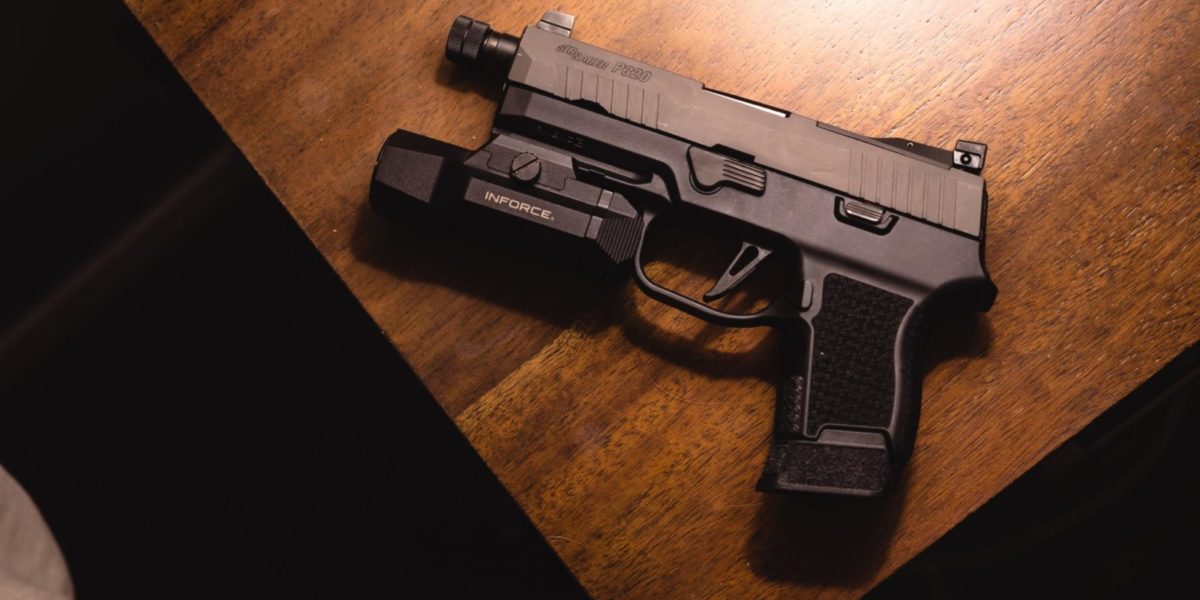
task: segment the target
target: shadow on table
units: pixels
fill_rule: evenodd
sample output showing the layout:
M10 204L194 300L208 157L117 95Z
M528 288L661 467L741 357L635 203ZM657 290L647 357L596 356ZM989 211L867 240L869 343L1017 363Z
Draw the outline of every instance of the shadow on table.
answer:
M988 317L983 314L959 307L939 307L932 313L921 354L922 374L923 379L939 363L955 358L982 358L987 357L993 335Z
M767 496L755 515L754 532L746 543L746 556L755 575L768 580L847 587L857 587L870 582L883 566L905 499L908 478L906 476L897 490L878 498L858 499L773 495Z
M736 377L753 376L765 380L774 380L776 360L745 360L774 346L774 335L743 351L729 351L714 344L726 330L716 325L704 326L690 336L666 330L645 314L641 292L629 284L633 274L629 267L605 273L543 247L532 247L518 239L435 220L414 219L400 222L378 216L367 206L360 211L351 248L357 258L401 278L434 283L561 327L597 329L617 324L631 343L675 364L712 377ZM662 258L663 272L682 273L689 284L699 284L706 277L715 280L715 268L722 267L737 248L722 240L681 239L677 235L666 238L688 252L672 252ZM762 282L771 280L769 276L750 279L745 290L731 295L722 306L742 313L756 309L754 303L764 296Z
M498 104L503 96L504 77L484 71L464 68L446 60L440 60L436 76L436 80L439 85L453 89L459 92L473 93Z
M543 253L536 253L491 236L482 236L439 223L413 222L398 223L383 219L366 206L359 212L351 249L356 258L401 278L435 283L564 328L570 326L599 303L614 301L622 283L612 278L599 277L581 270L569 268Z

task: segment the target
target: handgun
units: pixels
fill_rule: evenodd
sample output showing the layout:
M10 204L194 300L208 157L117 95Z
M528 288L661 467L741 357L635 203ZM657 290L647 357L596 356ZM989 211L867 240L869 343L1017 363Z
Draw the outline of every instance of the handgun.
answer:
M981 174L988 150L984 143L959 140L952 151L899 138L871 138L711 88L693 79L572 39L575 17L551 10L518 37L493 30L487 23L460 15L451 26L444 55L476 76L504 80L490 140L474 151L402 130L389 136L378 155L368 196L375 212L392 219L441 219L504 232L588 262L632 274L639 288L656 300L717 325L737 327L769 326L780 330L786 349L767 461L756 487L760 491L876 496L895 485L914 447L921 393L920 350L931 306L955 305L982 312L992 307L997 291L983 264L988 192ZM741 246L729 266L700 300L663 286L647 275L643 248L655 222L686 214L686 222L714 222L740 238ZM785 265L779 293L754 312L726 311L711 304L739 286L766 260Z

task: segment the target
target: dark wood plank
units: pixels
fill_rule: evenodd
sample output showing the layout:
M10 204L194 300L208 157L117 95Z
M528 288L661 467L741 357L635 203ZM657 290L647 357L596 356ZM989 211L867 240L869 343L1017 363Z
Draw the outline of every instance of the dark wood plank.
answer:
M598 597L778 597L858 594L913 556L1200 336L1200 203L1200 75L1200 4L1183 0L1133 3L1078 0L972 7L965 3L792 5L781 2L628 4L574 1L560 7L579 16L575 36L761 101L871 135L901 136L947 146L960 136L990 143L988 264L1001 292L995 309L984 318L943 320L939 339L927 376L919 443L902 490L880 502L845 505L765 497L752 492L769 433L777 339L766 331L728 331L706 325L646 300L631 285L604 284L494 244L381 224L364 207L373 156L388 133L399 127L474 147L487 137L494 99L443 64L442 45L450 19L464 12L514 34L550 7L528 0L434 3L208 0L181 5L163 0L128 0L129 5L305 230L590 591ZM693 274L670 275L680 285L695 284Z

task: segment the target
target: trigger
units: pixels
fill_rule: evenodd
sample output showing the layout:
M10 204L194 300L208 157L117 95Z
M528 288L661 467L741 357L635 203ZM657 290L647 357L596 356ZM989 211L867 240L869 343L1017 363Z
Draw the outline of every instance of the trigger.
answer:
M741 248L727 269L710 290L703 295L703 299L707 302L717 300L725 295L749 276L761 262L771 254L771 250L749 242L743 242Z

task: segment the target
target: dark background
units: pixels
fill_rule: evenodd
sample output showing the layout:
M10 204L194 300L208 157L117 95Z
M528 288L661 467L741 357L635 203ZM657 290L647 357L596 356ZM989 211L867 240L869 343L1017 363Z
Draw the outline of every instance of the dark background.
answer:
M439 597L583 597L578 585L127 11L118 2L21 2L10 3L0 34L4 143L0 145L0 188L3 192L0 315L0 460L37 500L65 553L80 597L251 597L407 596L434 586ZM1196 404L1200 354L1195 347L874 591L872 598L1158 595L1186 582L1198 530L1194 439L1200 430Z

